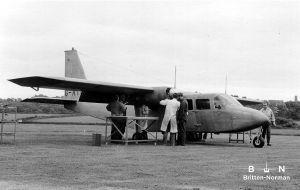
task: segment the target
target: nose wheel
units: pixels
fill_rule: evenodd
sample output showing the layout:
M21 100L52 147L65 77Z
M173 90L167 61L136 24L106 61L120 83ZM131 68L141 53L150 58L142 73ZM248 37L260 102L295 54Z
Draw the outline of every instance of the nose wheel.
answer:
M253 143L254 147L258 148L262 148L263 147L265 143L264 139L260 136L256 136L253 140Z

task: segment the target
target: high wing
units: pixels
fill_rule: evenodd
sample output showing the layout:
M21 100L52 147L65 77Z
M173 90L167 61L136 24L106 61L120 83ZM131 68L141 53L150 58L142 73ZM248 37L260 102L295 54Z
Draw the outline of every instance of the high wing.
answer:
M144 95L150 93L154 91L152 87L146 87L130 85L114 83L94 81L83 79L72 78L64 77L51 77L35 76L30 77L26 77L22 78L10 79L8 80L21 86L36 88L45 88L65 90L74 91L81 91L81 95L79 101L86 102L106 103L110 102L115 94L126 94L129 98L128 100L134 101L134 96Z
M244 98L240 98L236 97L236 98L242 105L246 106L251 105L256 105L261 104L264 102L261 100L257 100Z

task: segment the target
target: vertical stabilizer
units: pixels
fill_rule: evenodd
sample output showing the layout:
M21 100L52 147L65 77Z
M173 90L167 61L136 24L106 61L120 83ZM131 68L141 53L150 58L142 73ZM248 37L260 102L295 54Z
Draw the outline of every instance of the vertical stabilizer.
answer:
M65 51L65 77L75 78L82 79L86 79L84 71L82 66L78 55L76 50L73 47L72 50L69 50Z
M70 50L65 51L65 77L82 79L86 79L86 77L77 52L78 51L73 48ZM81 93L81 91L67 91L66 89L65 94L65 96L66 98L75 99L79 100Z

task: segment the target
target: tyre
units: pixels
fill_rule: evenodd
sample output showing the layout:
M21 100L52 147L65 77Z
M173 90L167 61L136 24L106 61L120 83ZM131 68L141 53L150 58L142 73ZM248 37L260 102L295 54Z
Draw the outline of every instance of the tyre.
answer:
M148 140L148 136L146 131L142 131L142 136L143 140Z
M258 148L262 148L263 147L265 143L264 139L260 136L259 137L257 136L253 139L253 143L254 147Z
M144 133L134 133L132 137L132 140L148 140L148 137L146 132Z
M137 136L135 132L132 137L132 140L137 140Z

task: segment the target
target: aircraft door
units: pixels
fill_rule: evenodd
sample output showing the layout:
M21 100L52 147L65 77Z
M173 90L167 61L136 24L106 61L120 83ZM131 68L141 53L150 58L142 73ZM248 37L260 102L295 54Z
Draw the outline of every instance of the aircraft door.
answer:
M194 109L191 111L192 113L191 117L194 119L191 118L192 123L189 124L192 126L193 131L206 132L210 132L212 125L212 120L211 109L210 100L208 99L196 99L195 101L196 109Z
M197 129L194 125L196 122L196 115L194 111L194 109L193 100L191 99L187 99L188 104L188 108L187 123L187 131L196 131Z

